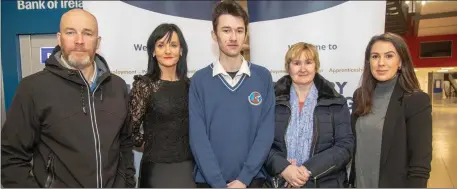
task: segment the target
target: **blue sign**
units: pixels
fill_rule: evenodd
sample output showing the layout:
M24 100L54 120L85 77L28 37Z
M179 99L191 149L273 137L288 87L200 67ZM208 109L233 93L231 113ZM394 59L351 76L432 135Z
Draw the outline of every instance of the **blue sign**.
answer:
M54 47L41 47L40 50L40 61L43 65L45 62L51 55L54 49Z
M433 93L442 93L442 85L441 87L442 83L442 80L438 79L436 80L435 80L434 84Z

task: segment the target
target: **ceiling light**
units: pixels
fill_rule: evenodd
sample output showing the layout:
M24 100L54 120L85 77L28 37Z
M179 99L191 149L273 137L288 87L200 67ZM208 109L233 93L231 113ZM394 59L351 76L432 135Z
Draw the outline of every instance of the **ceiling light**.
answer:
M422 1L421 4L424 5L426 4L426 1Z
M416 72L419 70L415 69L413 70Z
M448 70L437 70L437 72L448 72Z
M406 4L409 4L409 1L405 1Z
M446 68L440 68L443 70L451 70L456 69L452 67L448 67Z

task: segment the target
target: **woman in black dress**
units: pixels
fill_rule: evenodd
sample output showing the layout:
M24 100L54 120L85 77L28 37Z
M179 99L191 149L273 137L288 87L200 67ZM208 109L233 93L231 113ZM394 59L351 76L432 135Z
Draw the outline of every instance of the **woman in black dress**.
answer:
M189 80L187 76L187 65L186 58L188 50L184 37L179 28L173 24L160 24L152 33L147 41L148 63L148 73L142 76L138 75L134 76L134 80L129 103L129 123L133 131L134 144L144 150L140 167L139 184L139 188L163 188L167 187L180 188L190 188L195 187L195 183L193 179L193 169L194 165L189 144L188 127L188 96Z

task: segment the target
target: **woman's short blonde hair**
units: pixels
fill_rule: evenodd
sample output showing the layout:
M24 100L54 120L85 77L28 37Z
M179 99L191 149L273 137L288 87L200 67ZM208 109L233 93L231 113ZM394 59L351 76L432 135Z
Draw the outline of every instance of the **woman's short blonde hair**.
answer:
M297 59L301 57L300 56L304 55L307 59L311 59L315 62L316 66L315 67L317 73L320 69L320 65L319 56L316 46L312 44L301 42L300 42L291 46L287 52L285 56L285 69L288 74L289 72L289 64L293 59Z

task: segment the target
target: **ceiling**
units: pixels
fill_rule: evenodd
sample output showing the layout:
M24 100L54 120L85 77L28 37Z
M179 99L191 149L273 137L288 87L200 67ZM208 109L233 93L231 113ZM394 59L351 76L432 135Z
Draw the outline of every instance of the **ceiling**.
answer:
M417 36L429 36L440 35L457 34L457 1L428 1L423 5L421 5L418 30Z
M386 32L391 32L403 35L409 32L414 32L414 36L429 36L442 35L457 34L457 1L402 1L388 0L386 7L386 23L385 28Z
M430 67L428 68L415 68L415 72L417 73L421 73L438 72L442 72L446 73L453 72L457 72L457 67Z

